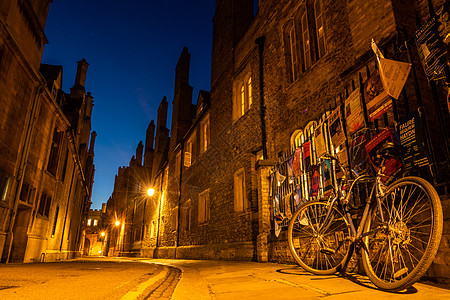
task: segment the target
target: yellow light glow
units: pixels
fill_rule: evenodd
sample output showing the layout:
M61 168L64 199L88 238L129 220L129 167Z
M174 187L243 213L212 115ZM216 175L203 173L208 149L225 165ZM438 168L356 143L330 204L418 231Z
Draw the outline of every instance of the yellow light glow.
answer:
M105 232L101 232L101 236L105 236Z
M149 188L147 191L147 193L149 196L153 196L155 191L153 188Z
M119 226L120 224L121 223L117 220L115 223L116 226Z

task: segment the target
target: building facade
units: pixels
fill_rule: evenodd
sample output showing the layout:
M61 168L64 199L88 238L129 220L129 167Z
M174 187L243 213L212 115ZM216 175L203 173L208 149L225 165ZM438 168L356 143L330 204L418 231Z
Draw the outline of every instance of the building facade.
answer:
M125 247L124 252L131 251L137 256L293 262L287 246L285 221L296 207L284 200L280 224L276 220L278 208L273 193L273 176L279 163L295 149L308 149L308 154L302 150L303 156L311 166L319 163L313 135L323 119L329 116L355 89L363 89L371 76L376 73L376 59L370 44L373 38L387 57L415 64L414 75L409 76L403 92L395 105L379 118L366 121L373 129L379 131L387 127L395 128L395 122L417 109L427 116L431 144L436 157L443 158L416 171L435 183L441 194L445 194L446 181L443 169L450 161L445 149L444 137L449 124L448 110L443 109L448 91L430 86L419 60L413 37L420 25L425 23L436 8L441 7L446 1L413 1L387 0L365 1L324 0L278 1L260 0L256 10L252 0L217 0L213 26L211 81L211 92L199 92L196 106L192 104L192 88L189 84L189 54L186 48L182 51L176 69L170 141L164 151L165 163L152 164L149 183L156 189L155 195L144 198L140 206L130 198L123 198L121 209L108 202L111 215L126 214L125 220L130 220L128 211L144 216L132 221L140 230L139 247ZM434 276L449 277L447 256L449 231L445 230L440 251L430 272ZM310 200L311 176L305 160L298 183L302 199ZM156 136L162 132L168 139L167 128L157 125ZM344 153L328 141L326 150ZM147 134L146 145L153 145L152 134ZM158 112L158 121L166 118L165 112ZM113 196L123 190L115 186ZM121 168L115 182L123 177ZM118 235L130 234L117 230ZM449 205L444 196L444 208Z
M69 93L62 92L62 67L41 64L42 52L47 41L44 31L49 6L52 1L25 0L3 1L0 5L0 136L0 248L2 252L2 262L25 262L61 260L81 255L84 238L84 219L89 208L94 172L93 158L94 154L95 132L91 133L91 115L93 104L93 97L84 89L88 64L84 59L79 62L74 86Z

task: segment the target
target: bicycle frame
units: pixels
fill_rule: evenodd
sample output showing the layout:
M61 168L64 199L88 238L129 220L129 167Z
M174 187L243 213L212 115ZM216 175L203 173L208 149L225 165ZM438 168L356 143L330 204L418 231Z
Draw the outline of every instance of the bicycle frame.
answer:
M372 234L373 234L382 229L386 229L387 226L378 227L363 234L364 228L372 205L374 205L372 200L375 192L375 199L383 224L385 221L383 215L382 205L381 205L384 195L383 187L385 187L381 181L382 172L381 174L381 167L376 176L364 175L366 174L360 175L353 180L346 194L343 188L346 183L346 179L345 179L338 185L336 195L329 202L326 216L323 223L323 227L327 224L331 215L332 209L337 204L339 199L342 206L343 215L351 230L351 243L348 256L347 261L343 261L344 267L348 262L353 253L355 247L360 245L363 238ZM357 231L353 219L350 213L349 200L357 183L363 183L366 182L374 183L370 193L367 198L363 213L359 222ZM344 168L340 164L338 160L334 158L342 170L344 170L344 178L348 175Z

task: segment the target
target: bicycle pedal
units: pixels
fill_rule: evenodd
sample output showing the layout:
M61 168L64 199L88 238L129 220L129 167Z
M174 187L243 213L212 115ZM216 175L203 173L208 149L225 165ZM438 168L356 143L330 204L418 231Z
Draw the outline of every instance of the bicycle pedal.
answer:
M408 268L406 267L405 267L394 273L393 277L396 279L397 279L404 275L408 272Z
M335 250L327 247L323 247L325 248L320 249L320 252L325 253L323 254L331 255L335 254Z

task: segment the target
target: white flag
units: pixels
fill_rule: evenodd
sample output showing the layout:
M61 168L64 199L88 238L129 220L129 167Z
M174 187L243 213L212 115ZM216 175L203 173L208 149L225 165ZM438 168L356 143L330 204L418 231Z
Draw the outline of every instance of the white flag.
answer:
M389 95L397 100L405 84L409 74L411 68L411 64L403 62L391 60L384 57L372 38L372 48L376 56L380 72L380 76L385 90Z

